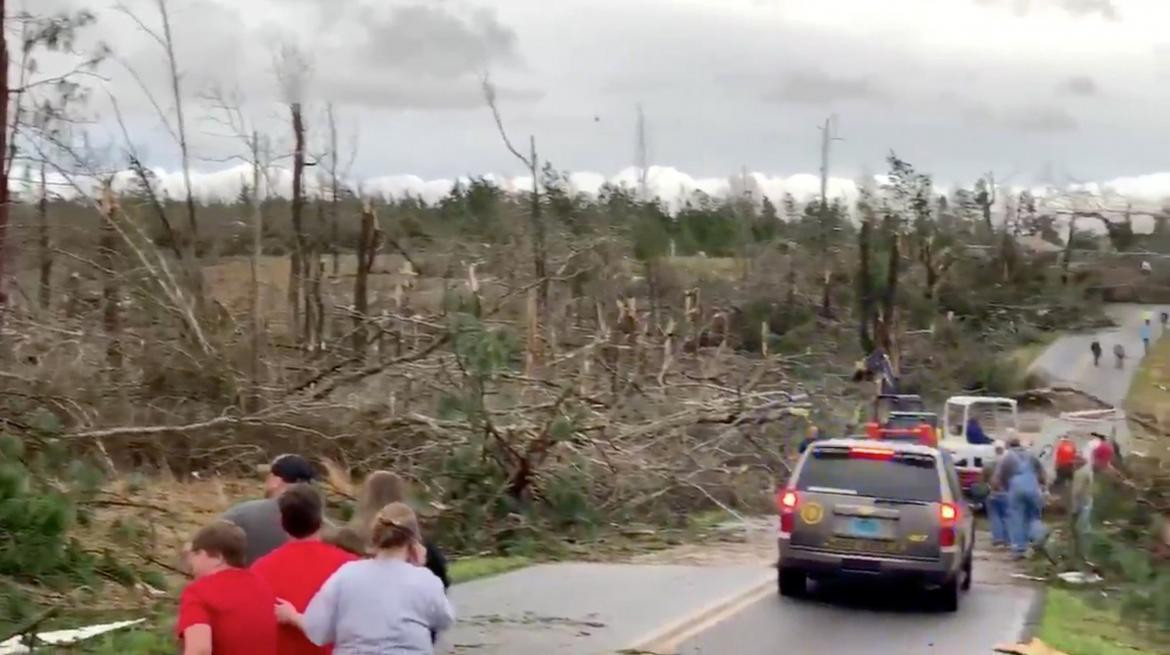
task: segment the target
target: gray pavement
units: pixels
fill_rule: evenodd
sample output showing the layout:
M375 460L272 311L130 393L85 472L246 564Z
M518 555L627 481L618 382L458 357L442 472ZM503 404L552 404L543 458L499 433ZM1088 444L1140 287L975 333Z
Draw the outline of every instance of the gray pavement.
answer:
M959 654L968 655L991 654L996 644L1016 643L1038 595L1032 589L1007 585L986 585L977 583L966 597L958 613L946 614L933 611L926 596L886 588L862 589L840 587L823 590L814 589L810 599L792 600L772 595L758 602L731 619L717 625L682 646L678 653L689 655L705 654L778 655L783 653L893 655Z
M1161 336L1158 316L1161 307L1130 305L1115 305L1108 308L1108 312L1117 324L1117 327L1093 332L1066 335L1059 338L1031 365L1030 371L1045 378L1049 383L1076 387L1118 407L1122 405L1144 353L1144 348L1139 335L1139 328L1143 321L1143 312L1150 311L1153 315L1153 339ZM1100 342L1104 351L1100 366L1094 367L1089 345L1095 338ZM1121 342L1127 354L1124 368L1118 369L1114 365L1113 346Z
M440 652L521 655L595 655L627 649L679 620L692 615L774 577L774 569L760 565L700 567L696 566L565 563L540 565L498 576L455 586L450 591L459 617L455 628L443 638Z

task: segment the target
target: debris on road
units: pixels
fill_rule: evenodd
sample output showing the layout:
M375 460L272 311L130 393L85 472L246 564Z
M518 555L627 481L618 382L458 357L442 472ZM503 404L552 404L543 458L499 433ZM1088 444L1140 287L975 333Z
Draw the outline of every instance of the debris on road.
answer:
M1085 573L1078 571L1070 571L1056 575L1059 579L1066 583L1074 585L1096 584L1102 582L1103 578L1099 575L1095 573Z
M1010 655L1068 655L1067 653L1054 649L1043 642L1039 639L1034 639L1026 644L1005 645L997 646L995 650L998 653L1004 653Z
M136 619L81 627L79 628L60 630L38 634L31 637L35 647L43 644L62 645L75 644L103 634L116 631L142 623L146 619ZM34 652L25 644L30 640L28 635L19 635L0 643L0 655L15 655Z

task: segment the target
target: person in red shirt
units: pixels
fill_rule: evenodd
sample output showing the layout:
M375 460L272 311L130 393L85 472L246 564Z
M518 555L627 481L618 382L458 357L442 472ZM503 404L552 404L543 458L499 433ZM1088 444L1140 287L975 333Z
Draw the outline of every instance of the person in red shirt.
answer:
M277 598L286 600L294 606L298 612L303 612L328 578L345 563L359 559L357 556L321 540L323 502L317 491L307 484L298 484L287 489L278 499L282 526L291 540L256 561L250 570L268 584ZM296 626L280 625L278 629L278 655L327 655L333 649L314 645Z
M242 529L228 521L218 521L201 529L193 538L187 549L187 563L196 579L184 588L180 598L176 632L183 645L182 655L277 655L277 626L274 610L275 598L271 590L255 575L242 567L245 559L246 538Z

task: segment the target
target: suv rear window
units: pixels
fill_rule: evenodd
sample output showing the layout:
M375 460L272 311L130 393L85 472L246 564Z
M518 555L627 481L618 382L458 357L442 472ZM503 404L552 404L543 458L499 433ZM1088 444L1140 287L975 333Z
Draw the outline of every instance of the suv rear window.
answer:
M941 499L940 480L937 470L938 462L934 457L908 454L897 454L891 459L859 458L851 455L847 449L834 449L822 448L814 451L800 470L796 490L805 491L852 494L862 496L926 502L936 502Z

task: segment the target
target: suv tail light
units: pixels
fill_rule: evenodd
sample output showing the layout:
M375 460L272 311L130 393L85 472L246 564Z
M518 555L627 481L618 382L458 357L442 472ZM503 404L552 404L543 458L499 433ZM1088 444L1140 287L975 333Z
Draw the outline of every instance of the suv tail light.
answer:
M894 451L887 449L863 447L854 447L849 450L850 457L857 459L864 459L887 460L893 459Z
M796 491L789 489L785 489L780 492L777 499L777 503L780 514L780 533L786 535L790 535L794 528L796 511L799 504L799 496Z
M956 527L959 519L959 507L951 503L940 503L939 508L940 529L939 536L939 544L940 548L950 548L955 546L957 541Z

